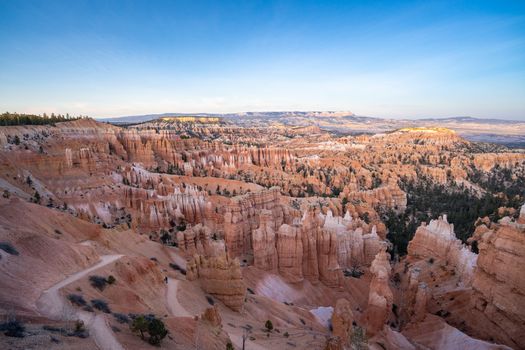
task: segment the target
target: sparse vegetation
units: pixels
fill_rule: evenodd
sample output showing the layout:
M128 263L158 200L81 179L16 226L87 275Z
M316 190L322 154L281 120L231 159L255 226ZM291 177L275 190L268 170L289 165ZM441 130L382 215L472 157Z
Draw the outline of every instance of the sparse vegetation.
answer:
M83 297L83 296L76 294L69 294L67 298L73 304L77 306L83 306L87 305L87 303Z
M105 313L111 313L111 311L108 305L104 300L98 299L94 299L92 300L91 301L92 307Z
M120 323L126 324L131 322L130 318L126 315L121 313L113 313L114 318Z
M0 332L3 332L5 336L12 337L21 338L25 337L25 326L18 320L14 319L1 324L0 325Z
M0 242L0 249L11 255L19 256L19 253L14 247L11 243L7 242Z
M89 277L89 279L91 286L101 291L103 291L105 288L107 284L107 281L105 277L96 275L93 275Z
M78 320L76 321L75 322L74 329L66 335L71 336L75 336L81 338L86 338L90 335L85 327L84 323L82 320Z
M267 320L265 323L265 327L268 332L271 332L273 329L273 324L271 320Z
M169 266L173 269L180 272L181 274L186 275L186 270L179 266L178 264L174 263L170 263Z
M134 318L129 328L135 333L139 333L142 339L153 345L160 345L162 340L168 333L163 322L159 319L152 315L139 315ZM145 334L149 335L148 339L146 339Z

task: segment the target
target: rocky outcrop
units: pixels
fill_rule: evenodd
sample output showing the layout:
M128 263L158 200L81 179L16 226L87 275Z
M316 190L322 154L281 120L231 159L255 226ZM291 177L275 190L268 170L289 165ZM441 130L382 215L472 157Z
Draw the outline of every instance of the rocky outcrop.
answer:
M525 340L523 333L525 326L525 275L522 270L525 265L525 229L509 225L494 225L495 227L485 232L478 243L479 255L477 266L472 283L473 293L471 301L474 315L470 323L476 334L485 339L491 338L498 342L514 348L525 348Z
M352 334L353 324L354 319L350 303L345 299L338 299L335 306L331 321L332 327L332 334L342 340L343 344L348 344L349 341Z
M303 280L303 273L302 269L303 265L303 253L302 234L301 227L296 225L292 226L285 224L283 224L279 229L277 236L277 245L278 265L279 273L288 281L292 283L296 283Z
M329 337L326 341L324 348L324 350L344 350L343 342L341 339L341 338L335 336L333 337Z
M179 248L188 255L192 256L195 254L203 255L208 257L213 256L218 256L225 253L224 241L220 240L215 236L212 235L210 228L199 223L198 225L188 228L184 231L177 231L176 238Z
M202 288L205 292L210 294L223 302L227 306L235 311L241 311L243 307L246 291L246 287L243 281L240 266L238 259L231 259L226 256L211 257L207 258L201 255L197 255L187 263L187 280L199 280Z
M472 279L474 268L476 265L477 255L473 253L457 239L454 233L454 225L448 223L446 215L436 220L431 220L428 226L424 223L417 229L414 238L409 242L408 249L408 257L415 259L439 259L442 263L451 267L460 275L462 281L465 285L469 285Z
M361 201L369 204L375 207L384 207L393 209L400 212L404 211L406 209L407 201L406 193L402 191L396 183L391 183L386 186L379 187L371 190L363 191L352 191L349 189L345 190L345 195L348 200Z
M201 316L201 319L207 322L212 326L215 327L221 327L222 325L222 319L220 315L219 311L216 305L210 307L205 310Z
M280 193L278 188L273 188L269 190L263 190L255 193L253 192L241 196L233 197L228 205L223 208L224 222L224 235L228 253L232 257L237 257L252 251L252 232L258 228L260 224L259 214L261 210L265 209L271 212L272 221L267 220L265 224L273 225L272 229L277 231L284 221L284 208L280 205L279 200Z
M479 154L475 154L473 162L474 166L485 171L490 171L497 165L501 167L508 168L512 167L517 163L521 163L525 162L525 155L521 153L481 153Z
M390 260L389 254L383 250L377 254L370 268L372 279L370 284L370 288L368 304L366 311L366 322L367 334L374 335L380 331L388 320L392 309L393 301L393 294L390 288L389 283L391 268L389 260Z
M319 231L318 230L317 244L318 260L319 278L324 284L330 287L335 287L343 284L343 275L342 270L338 262L338 245L337 234L333 231L324 229Z
M276 246L276 236L274 228L272 213L271 211L264 209L260 211L260 223L259 228L253 231L252 236L252 240L254 260L254 266L264 270L275 270L278 265L278 258Z

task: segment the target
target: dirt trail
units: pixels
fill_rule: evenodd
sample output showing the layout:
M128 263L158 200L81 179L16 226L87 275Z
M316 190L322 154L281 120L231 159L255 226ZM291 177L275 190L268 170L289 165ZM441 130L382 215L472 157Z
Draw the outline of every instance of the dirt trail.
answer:
M166 295L167 303L167 307L169 311L173 316L180 317L193 317L193 315L188 312L179 302L177 298L178 280L170 278L168 278L168 282Z
M103 314L96 314L78 310L71 306L67 300L60 295L60 289L67 285L76 281L84 277L88 274L121 258L124 255L103 255L99 263L76 273L70 276L46 290L42 293L36 304L37 308L42 315L54 320L61 320L66 321L79 319L83 321L98 347L103 350L122 350L124 349L115 337L107 322Z

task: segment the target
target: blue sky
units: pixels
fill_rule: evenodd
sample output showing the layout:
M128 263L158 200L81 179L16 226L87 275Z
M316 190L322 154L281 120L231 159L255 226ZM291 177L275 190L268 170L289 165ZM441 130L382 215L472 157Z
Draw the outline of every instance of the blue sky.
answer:
M350 110L357 114L384 117L439 117L464 115L525 120L525 1L438 1L434 2L390 1L175 1L96 1L45 1L0 0L0 111L84 114L99 117L168 112L226 112L288 110Z

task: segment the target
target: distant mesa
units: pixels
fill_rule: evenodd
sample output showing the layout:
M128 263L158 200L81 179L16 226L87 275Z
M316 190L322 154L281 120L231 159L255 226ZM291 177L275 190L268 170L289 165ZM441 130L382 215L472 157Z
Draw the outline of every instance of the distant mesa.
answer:
M198 123L209 124L213 123L213 124L221 122L221 118L217 117L213 117L191 116L165 116L167 117L163 117L159 118L160 121L165 122L171 122L192 123Z
M421 133L448 133L453 134L457 133L453 130L447 128L441 127L404 127L406 128L401 128L395 131L401 132L412 133L416 132Z

